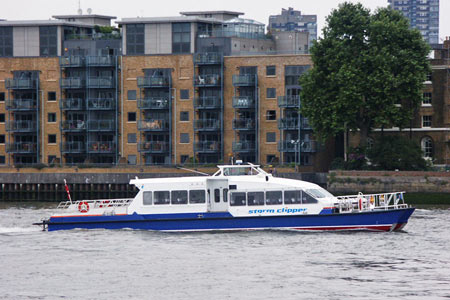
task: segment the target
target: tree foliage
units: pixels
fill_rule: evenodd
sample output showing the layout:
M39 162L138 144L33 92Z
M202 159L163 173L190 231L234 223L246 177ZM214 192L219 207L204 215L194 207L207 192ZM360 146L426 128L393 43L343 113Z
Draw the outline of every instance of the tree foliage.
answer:
M423 83L430 69L427 57L430 50L419 31L409 28L408 20L398 12L387 8L381 8L372 13L360 4L346 3L342 4L327 17L327 24L323 31L323 38L316 41L311 49L313 68L301 77L302 93L301 91L302 107L301 112L307 117L318 135L325 139L344 131L345 125L348 129L361 131L361 146L365 146L368 133L372 127L405 127L411 119L414 111L421 101Z

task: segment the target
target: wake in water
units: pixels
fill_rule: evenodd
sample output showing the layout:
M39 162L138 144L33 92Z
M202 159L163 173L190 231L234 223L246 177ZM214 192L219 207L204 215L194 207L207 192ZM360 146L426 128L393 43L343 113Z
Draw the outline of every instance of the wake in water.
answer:
M0 234L19 233L24 233L41 231L42 229L36 226L37 227L0 227Z

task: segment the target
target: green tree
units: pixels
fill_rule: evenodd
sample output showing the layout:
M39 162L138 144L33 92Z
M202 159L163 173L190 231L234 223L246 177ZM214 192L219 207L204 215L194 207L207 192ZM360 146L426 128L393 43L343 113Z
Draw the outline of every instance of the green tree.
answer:
M408 20L398 12L387 8L381 8L372 13L360 4L342 3L327 18L327 24L323 30L323 38L316 41L311 49L313 68L301 77L302 90L301 94L302 104L301 112L308 118L316 133L323 138L331 137L347 129L361 132L360 146L365 147L368 134L373 127L388 127L392 126L405 127L411 119L414 111L421 101L423 84L430 69L427 57L431 49L423 39L419 31L409 28Z

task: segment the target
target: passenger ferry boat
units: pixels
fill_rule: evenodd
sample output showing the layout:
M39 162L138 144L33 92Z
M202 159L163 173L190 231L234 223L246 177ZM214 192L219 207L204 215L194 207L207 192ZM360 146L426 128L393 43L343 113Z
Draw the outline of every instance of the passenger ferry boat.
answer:
M362 194L336 197L316 184L303 181L274 177L256 165L247 165L228 165L218 166L219 170L213 176L205 176L147 179L136 179L129 181L140 190L133 199L121 199L64 201L58 205L59 213L40 223L35 223L50 231L79 228L84 229L119 229L128 228L142 230L175 231L257 230L270 229L307 230L352 230L395 231L402 230L415 209L404 203L404 192L376 194Z

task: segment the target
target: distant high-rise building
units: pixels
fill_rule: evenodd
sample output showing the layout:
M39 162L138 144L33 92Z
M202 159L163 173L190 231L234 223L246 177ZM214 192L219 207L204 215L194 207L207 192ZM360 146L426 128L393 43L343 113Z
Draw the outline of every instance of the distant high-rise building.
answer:
M439 0L388 0L390 7L395 10L401 11L405 17L407 17L410 21L411 27L419 30L426 41L430 44L439 44Z
M282 9L281 14L277 15L273 15L269 17L269 22L268 29L270 32L287 31L292 31L309 32L309 39L310 43L317 38L317 15L302 15L300 11L295 10L290 7L287 9Z

